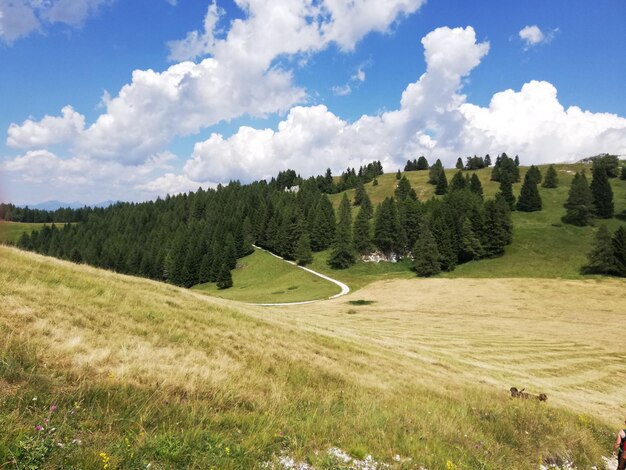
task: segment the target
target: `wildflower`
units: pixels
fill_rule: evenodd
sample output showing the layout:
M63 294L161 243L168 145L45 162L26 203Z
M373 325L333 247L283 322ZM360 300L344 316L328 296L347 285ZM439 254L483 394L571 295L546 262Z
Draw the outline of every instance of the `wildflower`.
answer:
M33 397L32 400L33 401L37 401L37 397Z
M57 410L57 406L56 405L52 405L51 408L51 412L53 412Z
M35 428L35 430L40 431L41 431L45 428L44 427L40 425L36 425Z
M230 448L228 447L226 447L225 450L226 455L229 456L230 454Z
M102 452L99 455L102 461L103 466L103 470L107 470L110 468L109 465L110 458L106 453Z

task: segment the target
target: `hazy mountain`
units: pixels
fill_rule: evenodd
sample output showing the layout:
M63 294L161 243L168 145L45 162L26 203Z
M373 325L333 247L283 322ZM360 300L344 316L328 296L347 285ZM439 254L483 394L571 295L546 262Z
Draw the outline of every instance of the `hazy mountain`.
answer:
M38 209L42 210L53 211L60 208L66 208L68 207L74 209L81 208L89 204L86 204L78 201L70 202L64 202L56 200L47 201L32 205L28 205L29 208L34 209ZM109 200L90 205L92 207L107 207L117 202L118 201Z

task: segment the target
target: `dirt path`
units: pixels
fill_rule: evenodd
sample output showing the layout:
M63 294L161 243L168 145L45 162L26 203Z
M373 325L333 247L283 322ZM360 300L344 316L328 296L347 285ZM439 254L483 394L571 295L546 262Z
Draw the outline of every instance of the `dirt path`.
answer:
M335 284L341 288L341 292L337 294L327 298L308 301L278 303L257 303L252 305L263 306L280 306L301 305L313 303L336 298L346 295L350 292L350 288L345 284L337 280L303 266L299 266L297 263L285 259L269 251L254 245L253 246L254 248L265 252L275 257L293 265L310 273Z

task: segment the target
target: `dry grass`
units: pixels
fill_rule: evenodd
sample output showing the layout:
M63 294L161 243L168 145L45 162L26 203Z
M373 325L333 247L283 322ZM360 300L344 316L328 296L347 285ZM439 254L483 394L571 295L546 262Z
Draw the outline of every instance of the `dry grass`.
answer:
M33 411L29 396L46 393L57 402L84 400L89 413L80 427L85 446L71 454L54 451L51 458L66 459L88 469L98 463L97 451L106 449L116 467L137 468L149 462L160 462L162 467L251 468L257 460L284 450L297 457L317 459L315 451L333 446L370 452L388 462L396 452L430 468L443 468L449 458L464 468L532 468L543 455L572 456L580 462L599 462L603 439L611 440L594 416L611 425L626 408L622 404L626 371L618 343L611 340L624 315L624 282L508 280L403 280L372 284L351 296L307 306L265 308L212 298L183 289L0 247L0 354L12 355L15 343L36 348L34 372L4 378L14 388L0 397L0 406L11 411L0 415L0 425L9 431L0 437L0 455L13 445L9 438L32 432ZM549 394L549 404L511 402L506 392L511 385ZM38 373L45 378L39 390L31 382ZM356 299L376 302L368 305L348 304ZM133 441L133 455L127 453L126 439ZM458 439L460 428L470 437ZM590 415L579 422L578 414Z
M619 338L620 325L626 321L626 281L609 279L584 281L521 279L414 279L387 281L374 283L349 296L323 303L293 308L286 317L283 310L271 312L273 318L299 329L305 329L380 348L395 355L398 362L410 367L429 385L443 387L482 383L502 391L514 386L536 393L547 393L551 401L583 413L590 413L618 426L626 411L626 354ZM356 307L347 303L356 298L374 301L372 305ZM258 313L266 318L269 310Z

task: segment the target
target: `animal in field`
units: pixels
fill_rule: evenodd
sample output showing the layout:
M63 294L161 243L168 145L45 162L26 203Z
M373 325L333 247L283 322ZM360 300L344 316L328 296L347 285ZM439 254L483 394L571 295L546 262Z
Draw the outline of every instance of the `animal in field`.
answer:
M511 387L510 389L511 397L514 398L527 399L532 398L536 398L540 401L547 401L547 395L544 393L535 396L527 392L525 392L525 387L520 390L519 390L515 387Z

